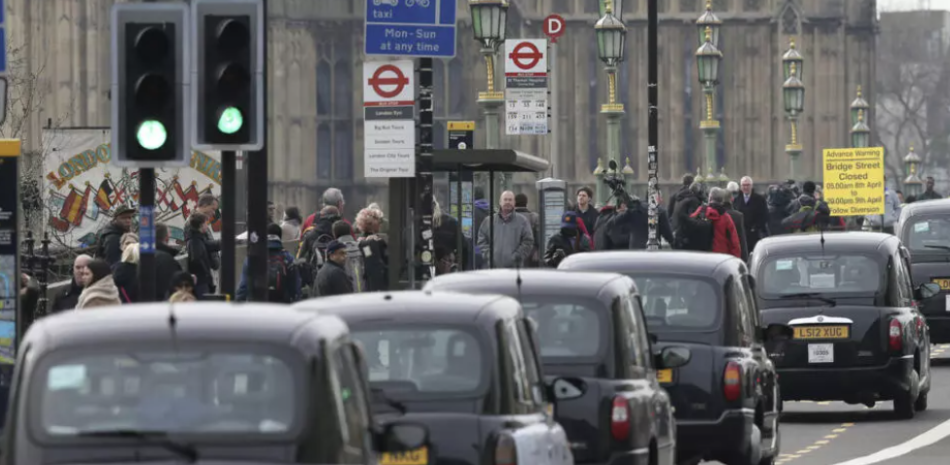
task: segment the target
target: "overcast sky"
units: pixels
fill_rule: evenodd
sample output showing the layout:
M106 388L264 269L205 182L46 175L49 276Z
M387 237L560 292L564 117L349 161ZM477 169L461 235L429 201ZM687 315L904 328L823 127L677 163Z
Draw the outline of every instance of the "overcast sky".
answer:
M950 0L925 0L922 2L919 0L879 0L878 4L880 11L911 10L919 9L921 4L929 4L929 9L935 9L950 10Z

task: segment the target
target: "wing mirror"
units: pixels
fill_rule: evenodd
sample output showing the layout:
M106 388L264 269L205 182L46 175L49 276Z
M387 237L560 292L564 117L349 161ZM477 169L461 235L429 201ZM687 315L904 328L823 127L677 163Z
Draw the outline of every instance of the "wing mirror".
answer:
M425 446L428 441L429 432L425 426L419 424L406 422L395 422L386 424L378 435L378 448L380 452L405 452L414 450Z
M657 369L669 369L682 367L690 361L691 357L691 353L689 349L685 347L680 347L674 346L662 349L659 353L655 355L654 364Z
M922 283L916 290L916 296L917 300L926 300L934 297L940 294L941 290L940 286L935 283Z
M781 324L772 324L764 328L759 328L757 329L760 339L764 341L771 341L791 339L794 334L794 330L789 326Z
M654 334L649 332L648 337L651 344L652 345L656 345L658 342L658 337Z
M581 379L577 378L558 377L547 385L548 391L548 398L558 401L576 399L582 397L587 391L587 383Z

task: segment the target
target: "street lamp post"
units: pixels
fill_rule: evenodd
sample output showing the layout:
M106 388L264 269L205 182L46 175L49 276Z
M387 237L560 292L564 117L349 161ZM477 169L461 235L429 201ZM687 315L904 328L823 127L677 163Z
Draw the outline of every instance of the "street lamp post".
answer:
M599 58L604 63L608 78L608 103L602 105L601 112L607 118L607 160L616 162L619 168L621 158L620 150L621 132L620 122L625 113L624 104L617 101L617 88L616 77L619 63L624 60L626 28L622 21L613 14L613 0L605 0L605 14L595 23L595 31L598 47Z
M857 121L851 129L851 142L853 148L864 148L869 147L870 129L864 121L864 110L858 110L857 115Z
M905 196L919 196L923 191L923 183L918 172L921 161L920 157L915 153L913 144L912 146L911 144L909 152L904 158L904 162L906 167L907 176L904 181L904 190Z
M803 75L803 58L796 48L794 39L790 39L790 48L783 56L783 75L785 79L783 86L783 101L786 114L790 122L790 140L786 147L786 153L790 159L791 178L795 179L799 174L798 162L802 151L802 146L799 141L798 126L798 119L803 112L805 87L801 79Z
M698 79L703 87L705 100L705 117L700 123L700 127L704 133L705 145L706 171L707 169L706 182L711 183L718 179L715 173L716 161L716 145L720 122L715 118L714 105L714 92L719 80L719 71L722 54L713 42L713 29L711 25L705 25L704 42L695 53L698 67ZM712 14L707 9L707 14Z
M504 93L495 89L496 80L495 59L499 46L505 42L506 37L507 15L509 5L507 0L469 0L474 36L475 40L480 43L481 49L486 65L487 91L479 92L477 102L482 109L485 119L486 149L500 149L501 129L501 116L505 98ZM502 176L502 184L504 188L508 187L509 175L505 172ZM484 185L484 173L479 173L478 185Z
M870 107L867 101L863 98L862 93L862 86L858 84L856 91L856 99L852 102L850 106L851 124L853 125L858 122L858 112L863 110L865 115L869 114Z

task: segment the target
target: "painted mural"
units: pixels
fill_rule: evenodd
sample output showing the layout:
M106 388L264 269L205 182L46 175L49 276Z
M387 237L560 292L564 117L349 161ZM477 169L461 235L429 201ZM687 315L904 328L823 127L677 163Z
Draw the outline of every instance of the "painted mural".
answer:
M43 189L45 204L49 214L47 230L66 246L81 248L95 244L96 233L109 222L115 209L121 205L137 206L139 195L138 169L113 166L109 129L52 129L44 131ZM189 167L162 169L156 169L156 221L169 225L171 244L181 244L184 240L183 225L196 206L199 195L207 190L219 196L221 179L220 153L216 152L204 152L194 151ZM220 231L219 222L212 226Z

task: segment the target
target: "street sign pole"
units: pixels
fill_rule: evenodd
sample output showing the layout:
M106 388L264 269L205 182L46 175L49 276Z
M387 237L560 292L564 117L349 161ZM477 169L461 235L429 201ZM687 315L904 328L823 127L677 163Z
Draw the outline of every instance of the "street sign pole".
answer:
M648 237L647 250L659 250L660 246L657 234L658 210L658 144L659 140L658 115L658 0L648 0L648 192L649 196L648 207Z
M155 249L156 247L154 206L155 208L155 173L153 168L140 168L139 173L139 228L140 260L138 269L139 289L139 301L144 302L153 302L157 300L156 289Z
M249 301L266 302L268 296L267 241L267 218L268 182L267 137L268 131L264 130L261 135L262 147L259 151L250 155L247 159L248 178L248 196L247 207L248 241L247 249L248 257L248 274L250 279L249 296ZM268 63L269 48L265 46L262 51L262 63ZM266 90L261 97L263 110L267 108L269 98ZM263 89L267 89L267 72L260 74L261 85ZM268 28L264 26L261 31L263 44L267 44ZM263 0L263 21L267 21L268 1Z
M221 289L217 293L226 295L233 300L235 291L236 262L235 258L236 218L236 186L237 182L236 167L236 153L232 151L221 151L222 178L221 189L221 214L222 218L221 241L221 264L219 284Z
M433 88L433 59L427 57L419 59L419 78L420 152L418 159L418 180L421 186L418 199L421 203L416 210L421 212L421 242L420 263L423 268L423 281L435 278L434 257L434 242L432 226L433 212Z
M549 148L552 178L558 178L558 166L560 162L558 149L559 125L559 94L557 86L556 69L557 50L556 41L565 33L565 21L560 15L552 14L545 18L543 32L549 38L548 63L548 68L550 103L550 129ZM542 174L538 173L539 179Z

